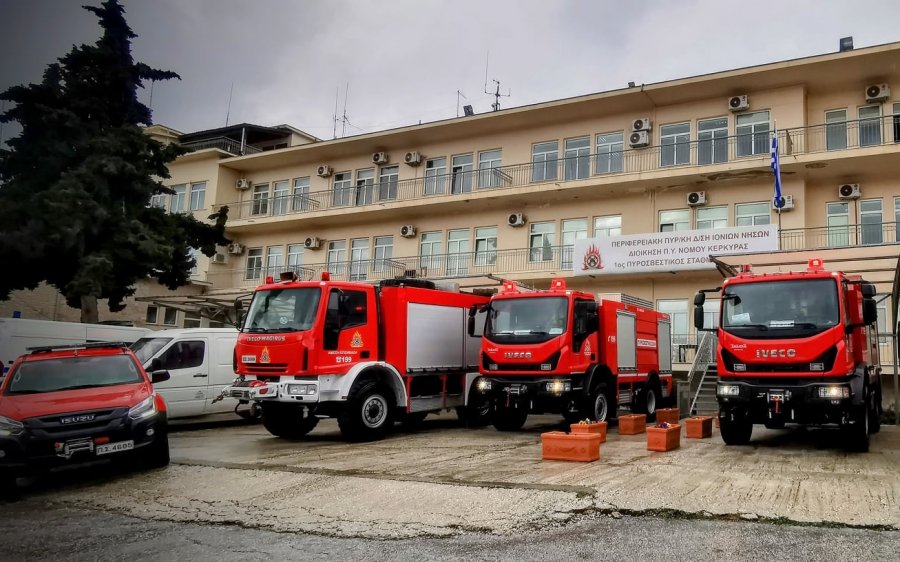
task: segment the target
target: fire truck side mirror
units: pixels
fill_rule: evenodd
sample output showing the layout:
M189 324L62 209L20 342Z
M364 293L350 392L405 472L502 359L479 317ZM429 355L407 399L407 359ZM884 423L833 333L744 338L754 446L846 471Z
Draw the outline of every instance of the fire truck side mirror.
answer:
M699 292L695 295L694 300L694 305L696 306L700 306L702 307L705 303L705 293L701 292Z
M243 311L243 302L239 299L234 300L235 322L236 326L240 327L242 323Z
M866 325L870 325L874 324L877 320L877 305L874 299L870 298L863 298L863 323Z
M697 330L704 330L704 308L702 304L697 305L695 303L694 313L694 325ZM705 296L701 293L696 296L700 297ZM696 303L697 299L695 296L695 302Z

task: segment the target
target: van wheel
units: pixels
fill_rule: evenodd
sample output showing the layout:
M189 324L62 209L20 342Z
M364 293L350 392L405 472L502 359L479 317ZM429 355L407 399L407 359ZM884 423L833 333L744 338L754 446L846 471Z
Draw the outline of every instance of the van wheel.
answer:
M522 404L514 404L508 407L498 407L494 413L493 426L500 431L516 431L522 428L528 417L528 409Z
M286 439L300 439L306 435L315 428L319 421L309 409L290 404L272 403L262 403L262 419L264 427L273 435Z
M360 385L354 384L347 403L338 416L339 428L346 439L353 441L370 441L383 438L392 425L393 396L388 389L374 381L368 381Z

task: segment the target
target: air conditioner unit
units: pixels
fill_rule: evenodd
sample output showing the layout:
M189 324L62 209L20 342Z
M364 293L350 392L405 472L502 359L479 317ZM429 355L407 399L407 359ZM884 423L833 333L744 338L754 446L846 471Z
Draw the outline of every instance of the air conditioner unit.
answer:
M879 103L889 99L891 96L889 85L885 83L881 84L877 84L868 86L865 91L865 99L867 103Z
M241 178L236 181L235 187L239 190L246 190L250 188L252 184L250 180L246 178Z
M333 168L327 165L320 165L317 170L317 175L324 178L331 176L333 172Z
M421 162L421 155L417 152L413 151L411 152L407 152L404 157L404 162L411 166L418 166Z
M217 264L221 264L226 263L226 256L223 254L219 253L215 253L212 257L211 259L211 263Z
M857 199L861 197L861 192L859 184L844 184L839 187L838 193L840 199L844 200L853 199Z
M743 111L749 109L749 100L747 95L739 95L730 97L728 101L729 110L733 112L738 112Z
M787 211L794 209L794 200L792 195L785 195L782 197L783 203L781 209L782 212ZM778 208L775 206L774 199L772 202L772 209L777 211Z
M632 124L632 131L651 131L651 121L649 117L635 119Z
M389 160L388 154L384 152L375 152L372 156L372 163L379 165L387 164Z
M526 217L521 213L511 213L508 217L508 225L513 227L517 227L524 226L526 222Z
M412 225L403 225L400 230L400 235L405 238L411 238L416 236L416 227Z
M320 248L321 244L321 240L316 237L309 237L305 239L304 244L305 248L312 249L316 249Z
M227 245L227 251L231 254L238 255L243 254L244 248L241 244L237 243L231 243Z
M629 146L632 148L637 148L646 147L650 145L650 136L649 131L643 130L641 131L636 131L631 133L629 137Z
M698 192L692 192L687 195L687 204L690 206L704 206L707 202L706 195L706 191L700 191Z

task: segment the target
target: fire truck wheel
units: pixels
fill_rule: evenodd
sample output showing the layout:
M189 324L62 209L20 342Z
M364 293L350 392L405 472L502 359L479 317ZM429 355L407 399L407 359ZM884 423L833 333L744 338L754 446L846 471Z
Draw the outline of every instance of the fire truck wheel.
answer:
M868 452L870 443L870 434L871 406L872 402L868 386L863 386L863 404L855 407L852 415L852 423L846 425L843 429L845 444L845 448L850 451L859 452Z
M468 406L462 406L456 408L457 415L460 421L467 427L482 427L488 425L491 421L493 410L491 402L485 399L474 401L470 397L470 402Z
M648 422L653 422L656 418L656 412L661 394L660 385L659 380L654 377L649 380L647 385L637 391L632 403L632 413L645 414Z
M748 419L739 417L739 419L731 420L729 415L720 416L720 430L723 440L726 445L744 445L748 444L751 438L753 426L752 422Z
M600 383L595 388L591 395L588 416L591 420L599 422L608 421L614 417L615 409L614 402L611 396L608 388L605 383Z
M873 403L870 410L871 419L870 422L870 433L875 434L879 432L881 428L881 412L880 412L882 400L880 386L872 395Z
M262 419L264 427L273 435L286 439L299 439L303 437L315 428L318 422L318 418L311 414L307 409L305 418L303 407L288 404L272 403L262 403Z
M528 411L525 406L519 404L519 407L499 407L494 411L493 424L496 429L500 431L516 431L521 429L527 419Z
M341 432L348 440L357 441L369 441L382 438L393 424L391 413L393 406L393 397L388 389L380 385L375 381L367 381L360 385L354 384L346 405L338 416L338 422Z

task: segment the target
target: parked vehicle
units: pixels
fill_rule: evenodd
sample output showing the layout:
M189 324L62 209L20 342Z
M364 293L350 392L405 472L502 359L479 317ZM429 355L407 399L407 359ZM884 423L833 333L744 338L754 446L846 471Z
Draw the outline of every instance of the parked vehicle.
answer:
M614 418L619 407L629 405L634 412L645 413L652 421L660 401L673 396L670 320L666 314L655 312L651 303L623 295L616 301L609 297L598 302L591 293L568 290L563 279L554 279L549 290L523 292L514 282L504 282L500 293L492 297L488 305L470 310L470 334L476 334L479 324L484 324L480 374L475 387L494 407L494 425L498 430L511 431L523 427L529 413L559 413L570 422L586 418L598 421ZM483 323L475 319L479 312L487 313Z
M217 400L222 390L235 379L233 360L238 331L233 328L193 328L164 330L151 333L132 344L131 348L147 371L166 370L170 375L169 379L154 385L155 389L164 397L168 405L168 417L172 419L228 412L236 409L235 402Z
M149 376L125 343L92 343L38 348L16 359L0 389L0 491L7 494L16 493L16 478L63 465L107 458L134 461L137 466L148 468L165 466L169 462L166 405L162 396L155 392L151 383L162 383L169 375L164 371L158 371Z
M749 443L754 423L780 429L787 423L837 425L844 431L848 449L868 451L870 435L879 431L882 389L875 324L876 320L875 287L858 276L825 270L822 259L813 258L803 272L754 274L748 265L743 266L739 275L724 280L722 287L698 293L695 299L695 326L704 330L702 309L706 292L720 293L722 303L717 332L717 396L722 437L726 444L739 445Z
M264 426L275 436L298 439L313 429L321 417L336 417L343 435L350 440L371 440L383 437L395 420L416 423L432 412L456 408L461 416L477 417L478 412L466 410L470 385L476 376L480 339L466 336L466 312L469 307L486 303L488 298L464 293L455 288L440 290L432 282L420 279L393 279L378 284L331 281L328 273L323 273L321 281L297 282L290 273L278 284L270 278L256 289L235 348L235 361L239 379L223 392L227 396L261 403Z

